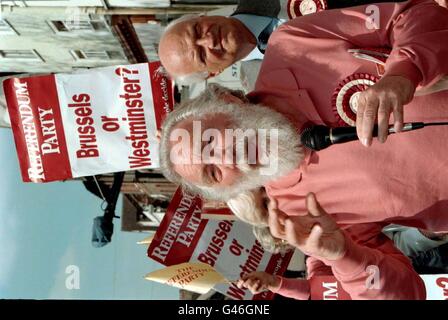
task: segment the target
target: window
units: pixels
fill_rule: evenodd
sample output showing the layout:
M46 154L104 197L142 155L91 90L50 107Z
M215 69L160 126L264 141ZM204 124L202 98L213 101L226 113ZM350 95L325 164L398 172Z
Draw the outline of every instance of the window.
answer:
M111 60L125 60L125 58L122 52L118 51L107 51L109 56Z
M125 59L124 55L119 51L94 50L72 50L71 53L77 61L78 60L121 60Z
M12 59L19 60L21 59L26 60L43 61L43 60L37 52L36 50L0 50L0 58L3 59Z
M48 21L51 28L57 33L62 32L80 31L83 32L87 31L94 32L109 31L108 27L105 21L99 20L76 20L70 21L54 20Z
M18 35L18 34L14 28L9 24L9 22L0 18L0 34L5 35Z

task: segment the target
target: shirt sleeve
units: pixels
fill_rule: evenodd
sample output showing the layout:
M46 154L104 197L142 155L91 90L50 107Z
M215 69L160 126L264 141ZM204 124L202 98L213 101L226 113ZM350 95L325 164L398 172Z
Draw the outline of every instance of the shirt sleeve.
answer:
M308 257L306 261L308 275L307 279L295 279L280 277L280 285L278 289L274 292L283 296L299 300L309 300L311 295L310 288L310 284L308 279L315 276L323 276L332 275L332 271L330 267L326 265L321 261L312 257Z
M426 291L424 283L422 279L415 271L409 259L400 252L389 238L380 232L374 236L368 233L364 225L362 229L363 234L356 234L357 230L347 230L345 234L347 249L345 255L340 259L335 261L323 260L324 263L331 267L333 273L336 278L341 284L342 288L350 295L353 300L357 299L386 300L424 300L426 297ZM353 234L355 239L361 239L357 241L352 240ZM351 231L352 236L348 235ZM352 228L356 229L357 225Z
M396 3L383 3L360 6L342 9L325 11L291 20L280 28L279 32L289 32L299 37L312 38L325 42L325 39L337 39L346 41L359 48L386 47L392 49L385 66L385 75L398 75L406 77L413 82L415 86L419 85L423 87L432 85L448 73L448 33L448 10L440 6L433 0L411 0L406 2Z
M282 296L292 298L298 300L309 300L310 296L310 288L309 283L307 279L299 279L279 277L280 279L280 285L278 289L273 291L275 293L282 295Z

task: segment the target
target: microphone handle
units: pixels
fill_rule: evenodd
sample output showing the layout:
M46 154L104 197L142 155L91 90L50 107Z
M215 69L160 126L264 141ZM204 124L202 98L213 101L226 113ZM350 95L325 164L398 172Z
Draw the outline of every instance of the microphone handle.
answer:
M355 127L338 127L336 128L331 128L330 130L329 137L332 145L333 144L338 144L347 142L357 140L358 138ZM377 134L377 128L376 125L373 131L374 136L378 135Z
M357 140L358 138L355 127L338 127L330 129L330 140L332 144L337 144ZM411 123L405 123L401 132L410 131L418 129L425 127L425 123L421 122L415 122ZM372 134L373 138L378 136L378 127L375 125ZM394 127L390 125L389 130L389 134L396 133Z

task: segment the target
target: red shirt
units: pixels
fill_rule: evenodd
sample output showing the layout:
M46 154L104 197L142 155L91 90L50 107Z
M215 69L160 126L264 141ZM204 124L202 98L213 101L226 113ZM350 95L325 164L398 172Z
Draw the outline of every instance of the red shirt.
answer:
M434 127L390 136L385 144L374 143L370 148L365 148L357 141L331 147L319 152L308 152L300 167L290 174L265 185L268 196L277 200L278 207L288 215L300 215L306 212L305 197L308 192L314 192L321 204L347 232L348 249L344 258L335 262L324 261L353 299L422 299L425 295L423 281L413 270L409 262L381 232L382 226L392 223L414 226L435 231L448 231L448 127ZM448 11L430 0L377 4L379 16L379 29L366 28L367 6L326 11L292 20L282 26L271 36L255 90L250 96L253 101L262 103L285 114L301 129L308 122L330 126L339 126L350 112L347 106L351 95L367 81L378 79L384 70L386 75L403 75L424 89L448 74ZM405 122L422 121L427 122L448 121L448 90L416 98L404 108ZM392 49L383 71L376 63L354 57L349 49L380 48ZM381 290L366 290L365 280L370 276L366 268L371 265L378 266L381 273ZM323 264L311 259L309 272L311 277ZM347 83L355 83L347 90ZM341 105L343 112L337 112Z

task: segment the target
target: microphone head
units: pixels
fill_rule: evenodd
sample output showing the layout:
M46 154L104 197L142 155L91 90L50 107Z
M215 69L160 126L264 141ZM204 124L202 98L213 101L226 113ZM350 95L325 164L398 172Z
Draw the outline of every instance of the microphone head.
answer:
M330 140L330 130L327 126L317 125L319 126L314 126L304 129L302 133L300 138L303 145L308 148L317 151L321 150L326 148L332 144Z

